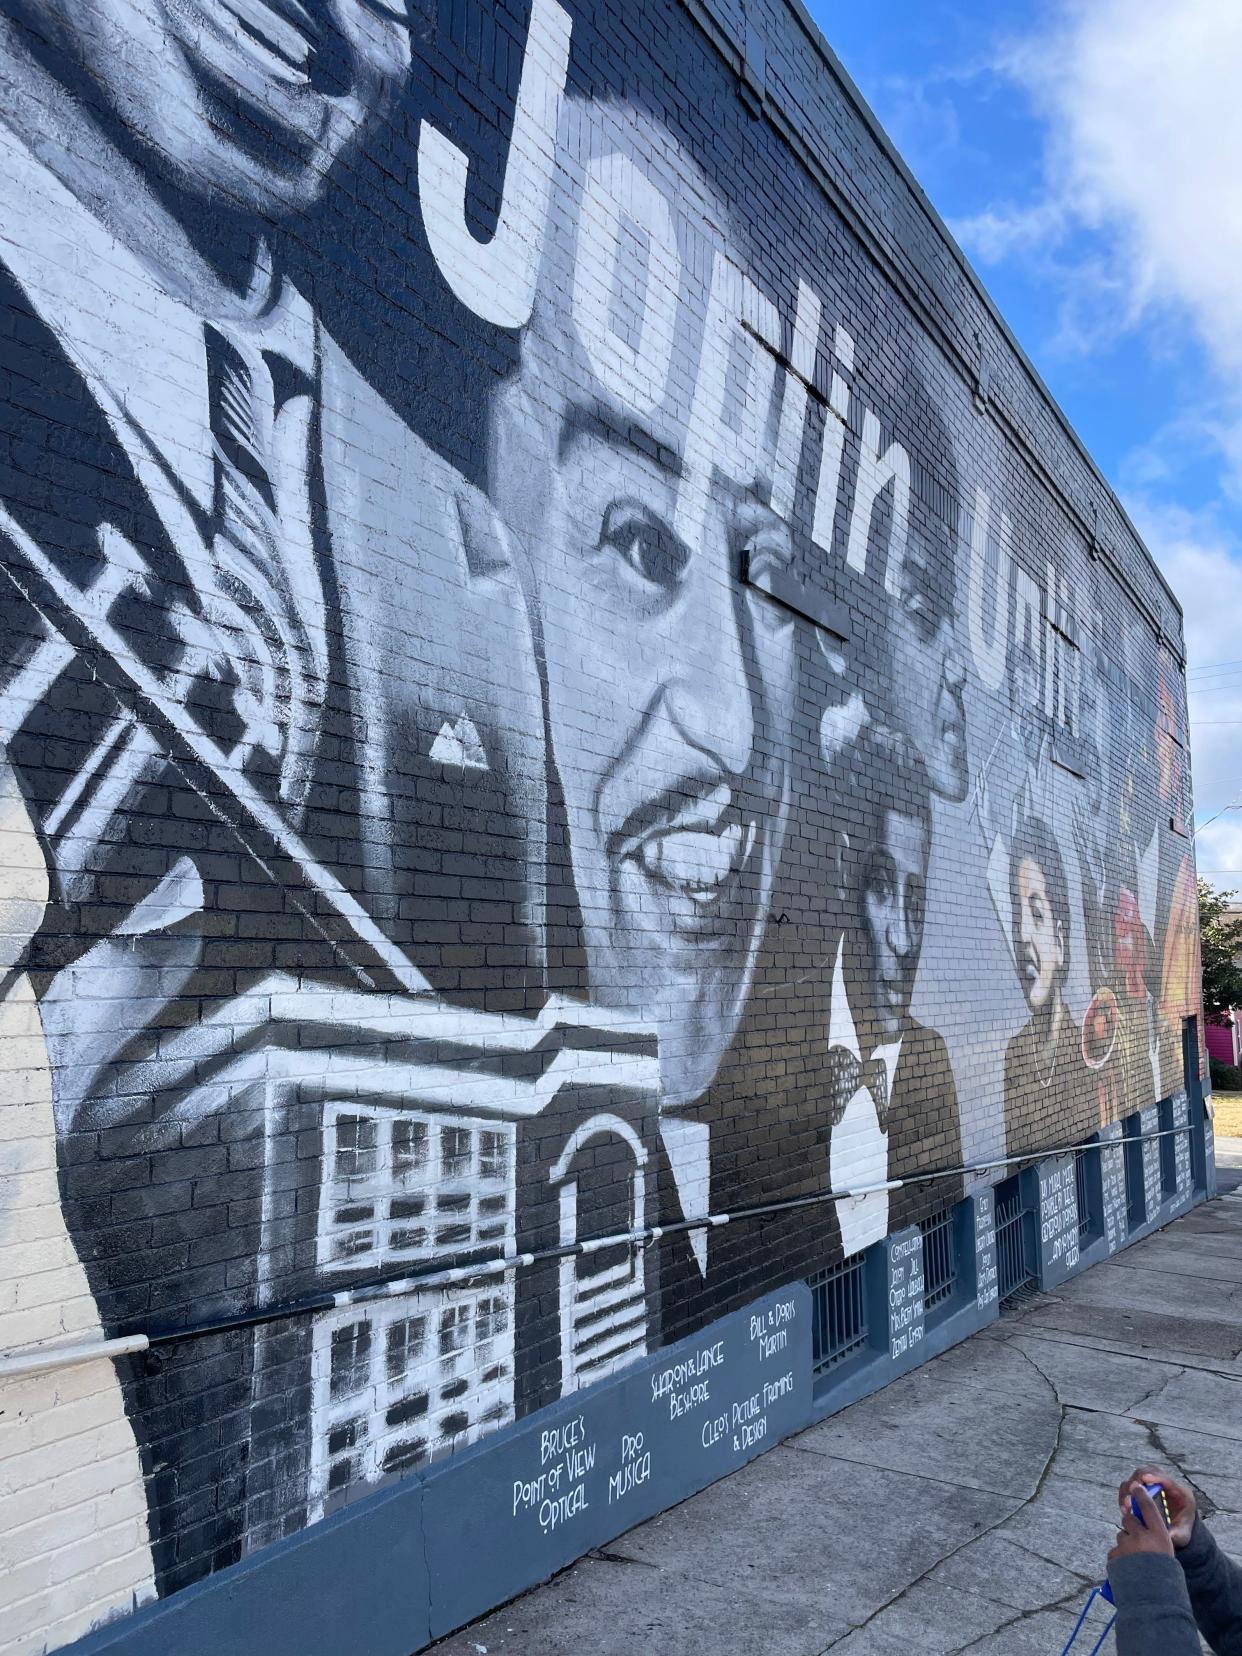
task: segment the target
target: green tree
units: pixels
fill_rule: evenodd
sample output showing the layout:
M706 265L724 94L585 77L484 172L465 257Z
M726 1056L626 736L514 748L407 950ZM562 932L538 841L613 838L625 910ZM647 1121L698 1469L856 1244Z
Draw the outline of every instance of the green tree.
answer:
M1235 957L1242 955L1242 916L1229 916L1226 911L1237 892L1216 890L1201 877L1198 881L1198 893L1202 955L1204 1015L1208 1020L1219 1023L1227 1021L1225 1015L1231 1007L1242 1006L1242 968L1235 964Z

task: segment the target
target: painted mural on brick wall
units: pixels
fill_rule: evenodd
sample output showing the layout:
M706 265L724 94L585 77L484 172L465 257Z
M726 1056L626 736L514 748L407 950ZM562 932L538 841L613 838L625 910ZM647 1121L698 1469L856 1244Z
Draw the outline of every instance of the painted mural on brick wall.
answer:
M542 0L508 10L350 0L22 0L0 23L5 214L0 543L3 549L4 1020L55 1145L62 1251L86 1277L86 1327L187 1336L118 1366L114 1430L126 1434L149 1547L114 1598L175 1589L630 1362L776 1283L870 1243L961 1196L964 1164L1075 1141L1181 1085L1182 1019L1197 1008L1197 937L1181 666L1047 497L670 3L655 6L720 125L710 144L652 61L640 86L609 55L607 18ZM725 1215L828 1187L863 1193L759 1227ZM34 1174L13 1160L6 1227ZM764 233L775 201L791 203L787 237ZM944 1171L940 1183L877 1190L908 1173ZM476 103L451 103L468 68Z

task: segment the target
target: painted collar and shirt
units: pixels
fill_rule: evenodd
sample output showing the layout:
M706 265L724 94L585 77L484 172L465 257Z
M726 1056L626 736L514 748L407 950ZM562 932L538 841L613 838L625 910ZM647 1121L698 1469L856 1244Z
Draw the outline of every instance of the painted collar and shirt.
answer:
M541 699L529 620L503 535L488 505L377 396L321 328L303 295L260 255L251 292L220 316L202 317L103 225L8 126L0 122L0 153L13 202L0 255L5 302L29 313L7 367L13 383L40 378L44 465L58 470L61 499L19 462L0 472L0 508L28 534L70 603L108 636L163 713L151 730L141 708L100 707L88 740L55 770L41 765L40 713L80 650L25 611L6 639L0 715L11 733L30 723L29 753L40 780L27 788L67 900L90 901L98 843L168 764L169 733L185 738L264 878L281 887L304 881L345 927L346 947L323 951L328 971L352 961L362 982L379 966L388 984L420 994L435 986L410 956L416 941L407 915L419 879L407 849L423 832L418 783L468 778L475 817L508 819L490 852L501 874L521 882L542 854L528 838L545 817L543 757L531 753L529 731L541 729ZM319 771L331 810L341 787L355 787L374 832L347 846L310 797ZM183 917L199 872L182 859L137 925L143 935L157 928L160 909ZM412 650L424 667L416 683L390 666ZM482 688L470 668L481 652L492 668ZM34 439L38 430L23 416L14 435ZM324 717L333 715L333 736L321 752Z
M829 1175L833 1191L880 1186L918 1170L960 1168L961 1154L956 1088L947 1048L939 1033L911 1019L895 1041L878 1046L865 1060L861 1055L856 1026L843 979L843 939L834 968L827 1072L832 1123L828 1149ZM847 1197L835 1203L843 1253L855 1254L927 1213L951 1205L961 1194L961 1176L939 1185L932 1183L892 1191L872 1189L865 1195Z

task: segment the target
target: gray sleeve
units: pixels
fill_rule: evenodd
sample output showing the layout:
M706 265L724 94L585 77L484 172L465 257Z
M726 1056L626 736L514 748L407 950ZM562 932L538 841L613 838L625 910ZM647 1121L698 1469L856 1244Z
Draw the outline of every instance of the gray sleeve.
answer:
M1117 1606L1116 1637L1117 1656L1200 1656L1201 1647L1184 1574L1176 1557L1148 1554L1130 1554L1109 1562L1109 1580Z
M1190 1541L1177 1555L1185 1580L1191 1606L1199 1629L1217 1656L1242 1656L1242 1569L1222 1552L1201 1519L1197 1517Z

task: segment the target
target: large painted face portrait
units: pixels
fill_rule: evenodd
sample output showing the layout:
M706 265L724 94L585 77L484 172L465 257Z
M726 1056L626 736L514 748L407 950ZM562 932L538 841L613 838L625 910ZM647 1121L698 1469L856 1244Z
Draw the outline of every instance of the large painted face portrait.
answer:
M771 377L759 361L739 392L734 374L752 342L720 294L742 295L720 228L727 215L688 162L663 187L642 175L629 158L673 151L673 140L631 111L575 106L567 155L588 155L582 190L552 208L573 218L574 234L554 236L519 373L499 402L491 467L493 496L525 547L545 661L552 756L563 795L593 999L632 1008L659 1031L665 1100L686 1103L707 1088L737 1027L772 889L788 803L787 727L794 694L794 623L783 610L739 579L744 553L753 573L792 559L792 537L766 506ZM736 420L723 406L734 391Z
M862 872L861 917L869 978L869 1006L877 1042L896 1040L906 1025L921 953L926 911L926 882L930 843L929 825L924 817L886 808L882 813L879 839L866 856Z
M144 151L143 166L154 157L177 188L194 197L215 197L245 212L296 212L317 198L329 169L409 66L409 42L405 0L28 0L33 19L48 40L51 66L72 92L89 86L85 101Z

